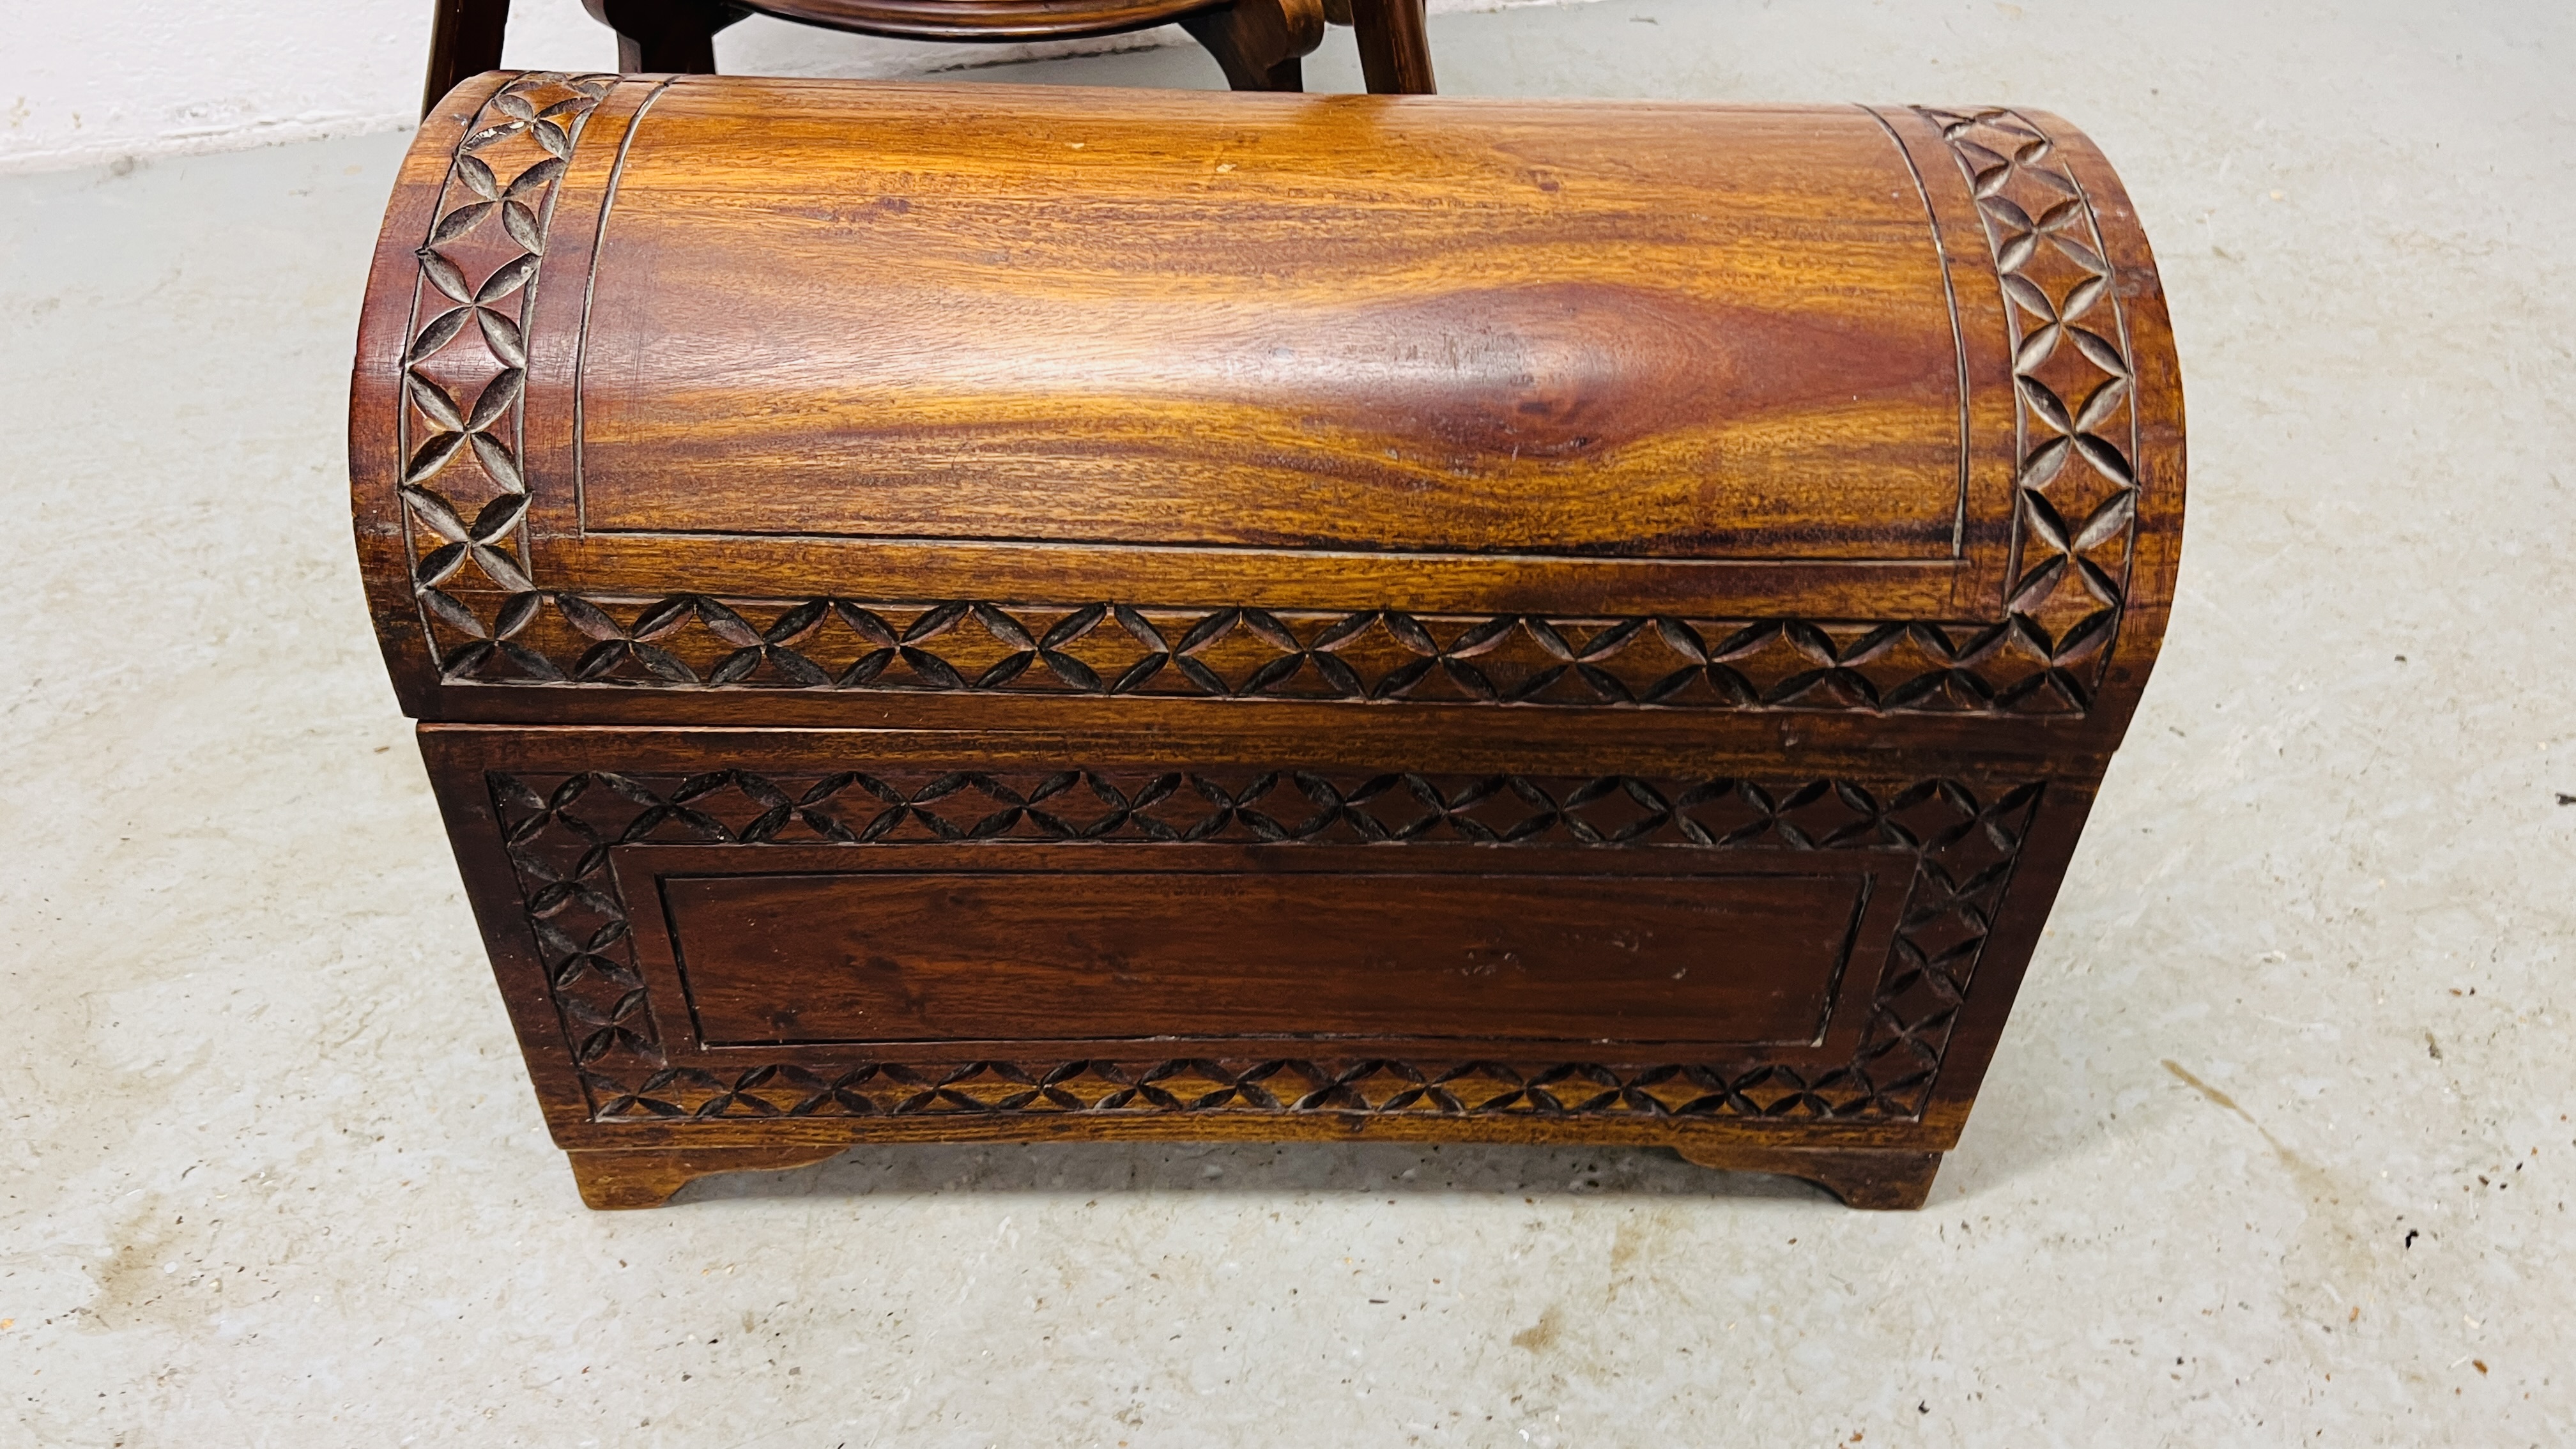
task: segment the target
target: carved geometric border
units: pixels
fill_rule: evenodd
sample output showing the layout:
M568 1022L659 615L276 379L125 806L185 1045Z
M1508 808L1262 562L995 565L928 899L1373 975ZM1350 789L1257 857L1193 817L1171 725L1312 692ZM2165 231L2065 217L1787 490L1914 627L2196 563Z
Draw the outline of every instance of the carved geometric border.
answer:
M516 634L539 604L524 535L529 496L523 469L527 315L537 287L556 196L587 120L618 77L543 72L518 75L488 98L452 156L428 233L416 253L420 267L403 367L404 398L396 432L406 544L424 635L435 642L440 627L477 634ZM489 622L450 590L461 574L512 591Z
M724 769L682 778L605 773L485 777L521 890L521 908L596 1120L975 1113L1436 1113L1910 1120L1919 1118L2043 788L2027 782L1983 801L1958 781L1929 780L1880 794L1855 781L1654 780L1635 777L1434 777L1411 773L1066 769L1039 773L901 771L774 775ZM979 841L1041 841L1143 850L1190 842L1404 846L1433 843L1509 849L1906 850L1916 863L1890 956L1852 1062L1821 1071L1747 1057L1626 1068L1588 1062L1296 1057L939 1061L935 1044L906 1057L754 1065L725 1073L672 1064L659 1036L610 854L628 844L840 845L853 850Z
M2013 620L2063 649L2105 658L2122 610L2136 526L2138 427L2127 325L2096 215L2079 181L2056 159L2054 143L2027 117L1998 107L1962 112L1916 108L1940 128L1970 186L1988 238L2011 335L2017 418L2016 514L2007 609ZM2090 324L2097 312L2108 319L2107 334Z
M2135 526L2136 430L2127 335L2091 205L2040 129L2010 110L1919 111L1941 129L1975 194L2008 307L2020 442L2012 564L2004 622L1464 615L976 600L590 596L540 588L525 550L526 487L518 466L525 300L536 284L557 181L613 77L531 73L500 88L460 145L420 255L423 301L406 367L403 492L423 634L445 684L703 689L869 690L1259 698L1610 708L2061 714L2088 709L2121 613ZM2084 325L2097 308L2112 318L2107 332Z

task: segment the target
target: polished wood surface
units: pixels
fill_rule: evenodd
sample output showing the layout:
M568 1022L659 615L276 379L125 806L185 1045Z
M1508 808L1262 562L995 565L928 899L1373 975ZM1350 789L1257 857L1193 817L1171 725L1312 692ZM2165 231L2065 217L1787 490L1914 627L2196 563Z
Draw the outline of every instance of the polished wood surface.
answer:
M857 1141L1201 1138L1651 1143L1713 1165L1805 1174L1857 1205L1914 1205L1966 1116L2094 792L2154 661L2182 527L2181 397L2153 262L2114 175L2071 127L2015 112L1245 96L544 75L480 80L446 101L405 163L371 280L352 398L352 497L371 602L551 1127L599 1204L658 1201L707 1162L778 1166Z
M553 155L495 110L472 170L425 141L394 207L357 387L359 501L379 614L407 707L427 718L559 718L557 702L505 695L576 680L597 719L864 723L992 719L954 694L1306 698L1997 713L2023 721L2120 713L2152 648L2171 558L2180 421L2154 289L2114 292L2073 256L2153 280L2107 170L2080 183L2101 205L2067 214L2040 205L2091 166L2073 137L2026 199L2068 235L1999 285L1985 213L1974 174L1931 116L1604 105L1574 127L1564 105L1085 93L687 80L600 82ZM1671 161L1672 204L1652 206L1632 167ZM1462 211L1526 245L1458 247ZM436 235L443 289L396 235ZM522 245L542 201L555 277ZM747 143L824 175L720 158ZM529 194L481 201L481 169Z
M1351 17L1345 22L1337 15L1331 18L1355 26L1367 90L1381 94L1434 94L1436 85L1427 27L1426 0L1348 0Z
M1329 1038L1807 1043L1826 1034L1836 981L1860 933L1869 877L1814 868L1721 875L1617 872L1612 862L1440 857L1399 871L1368 850L1282 860L1227 847L1118 856L1079 847L1038 847L937 864L916 852L867 870L837 846L792 861L743 859L666 863L669 849L639 850L662 906L665 940L638 939L687 993L700 1037L709 1044L1116 1040L1147 1020L1171 1038L1268 1038L1284 1047ZM1346 983L1333 997L1318 995L1320 981Z
M970 541L1711 561L1764 557L1951 562L1962 507L1961 380L1937 237L1886 129L1865 112L1605 110L1574 132L1548 107L1432 109L1306 102L1248 110L1174 96L1103 108L1078 92L1024 93L998 109L969 93L766 84L663 90L637 126L577 314L540 312L529 346L581 352L569 398L532 386L528 407L580 413L578 488L585 533ZM1836 271L1784 287L1779 259L1807 248L1837 256ZM742 167L727 143L758 112L765 167Z

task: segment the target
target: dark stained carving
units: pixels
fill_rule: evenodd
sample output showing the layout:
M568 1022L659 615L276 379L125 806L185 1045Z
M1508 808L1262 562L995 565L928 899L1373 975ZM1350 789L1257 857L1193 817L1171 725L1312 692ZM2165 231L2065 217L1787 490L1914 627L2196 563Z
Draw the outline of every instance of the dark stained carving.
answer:
M624 596L541 588L520 541L529 493L513 443L524 364L520 319L537 281L552 190L608 80L531 74L499 90L459 148L440 212L421 251L423 294L402 437L424 631L448 684L1012 693L1627 708L2054 714L2087 710L2120 618L2135 521L2136 422L2122 308L2091 204L2038 127L2013 111L1919 112L1941 128L1972 186L2007 309L2019 439L2011 569L1998 620L1621 617L1164 607L1145 601L886 600L860 597ZM483 586L472 593L452 586L461 572Z
M1009 780L974 768L890 776L856 770L790 780L722 768L684 779L588 773L556 778L492 775L489 785L571 1051L600 1116L863 1115L961 1111L1409 1111L1897 1118L1917 1116L2040 792L2035 783L1984 800L1954 781L1924 781L1883 796L1850 781L1438 778L1409 773L1058 770ZM872 849L957 841L1465 845L1791 851L1898 850L1914 857L1913 883L1857 1057L1820 1074L1754 1061L1667 1064L1623 1070L1583 1063L1248 1060L1000 1062L861 1061L829 1071L769 1064L723 1074L669 1063L632 950L634 923L608 866L618 845L839 843Z
M411 340L402 359L404 405L397 430L406 530L422 621L485 636L480 649L534 665L536 656L509 642L538 604L523 537L529 490L521 460L527 309L537 286L556 191L588 117L615 78L535 73L516 78L494 92L455 149L432 225L420 246ZM489 624L449 590L462 572L512 592Z
M2117 177L2071 126L2019 110L1591 106L532 74L465 82L423 124L378 246L352 398L352 495L370 603L550 1127L594 1206L650 1206L699 1173L794 1166L856 1142L1085 1139L1418 1140L1671 1146L1698 1163L1809 1176L1857 1206L1917 1206L1966 1119L2097 788L2158 650L2179 561L2181 392L2154 263Z
M2085 697L2064 666L2100 656L2117 628L2129 569L2136 510L2134 381L2118 290L2095 216L2080 184L2056 158L2050 138L2024 117L2006 109L1922 112L1942 129L1971 183L2008 309L2020 439L2014 560L2008 604L2015 631L2049 652L2046 686L2066 704L2081 709Z
M1040 607L961 601L906 605L823 598L792 603L675 596L642 602L528 593L515 597L492 627L462 609L437 613L446 679L482 683L576 683L668 688L854 689L1603 707L2054 713L2080 711L2089 697L2084 667L2107 640L2109 614L2089 616L2083 632L2053 649L2037 617L1990 625L1615 618L1555 620L1526 615L1424 617L1391 610L1344 614L1248 609L1181 611L1116 604Z

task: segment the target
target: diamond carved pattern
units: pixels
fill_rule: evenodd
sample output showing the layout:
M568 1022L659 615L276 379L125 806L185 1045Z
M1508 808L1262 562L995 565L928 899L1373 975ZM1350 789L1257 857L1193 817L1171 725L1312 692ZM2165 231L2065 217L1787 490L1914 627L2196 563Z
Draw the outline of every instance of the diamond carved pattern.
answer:
M1102 604L1071 608L963 601L904 605L823 597L792 603L686 595L639 599L561 593L514 595L490 626L449 598L430 615L443 676L451 682L576 684L620 687L927 691L1597 707L1978 712L2067 709L2077 654L2050 655L2029 624L1864 623L1423 615L1401 611L1173 610Z
M597 1119L981 1114L1318 1112L1874 1119L1919 1118L2042 789L2023 783L1984 801L1957 781L1932 780L1884 793L1848 780L1452 778L1400 772L1067 770L1021 776L968 771L774 776L725 769L683 778L596 773L487 779L522 891L525 917ZM1371 844L1444 842L1515 848L1898 849L1917 862L1889 964L1853 1062L1822 1072L1751 1060L1619 1069L1588 1063L1288 1059L1013 1062L866 1061L828 1070L774 1063L725 1074L672 1062L657 1033L609 852L631 843L887 845L996 840Z
M2016 640L2046 663L2033 692L2062 709L2083 710L2116 630L2124 596L2135 524L2137 439L2126 325L2094 213L2079 183L2055 157L2053 142L2026 119L2006 109L1919 112L1942 130L1969 181L1993 254L2012 334L2019 439L2014 552L2007 603Z
M406 537L424 629L459 641L443 658L448 673L469 672L496 658L534 676L552 667L515 638L542 607L524 546L528 490L522 467L526 316L542 260L555 194L587 119L616 77L530 73L508 82L489 99L455 152L431 228L418 252L421 279L404 366L405 401L399 430ZM489 619L461 597L467 580L477 592L508 590Z
M1029 693L1578 707L2020 714L2082 712L2117 629L2134 533L2136 440L2125 326L2092 208L2042 132L2009 110L1920 112L1940 127L1975 192L2008 303L2021 445L2006 623L1456 615L1019 602L601 596L540 587L524 542L528 487L519 466L526 302L538 282L556 185L611 77L536 73L517 77L493 96L456 152L440 207L421 248L421 297L405 371L403 499L423 628L443 680L453 684Z

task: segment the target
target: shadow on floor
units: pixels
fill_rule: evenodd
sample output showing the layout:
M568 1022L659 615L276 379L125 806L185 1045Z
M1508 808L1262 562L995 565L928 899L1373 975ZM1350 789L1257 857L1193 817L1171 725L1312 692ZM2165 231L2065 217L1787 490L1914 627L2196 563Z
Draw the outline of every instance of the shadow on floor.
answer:
M861 1146L817 1166L786 1171L724 1174L698 1179L672 1199L672 1207L721 1200L935 1193L1133 1194L1147 1192L1376 1195L1463 1193L1538 1197L1619 1196L1806 1200L1843 1211L1823 1189L1789 1177L1710 1170L1685 1163L1667 1149L1545 1147L1484 1145L1049 1143Z

